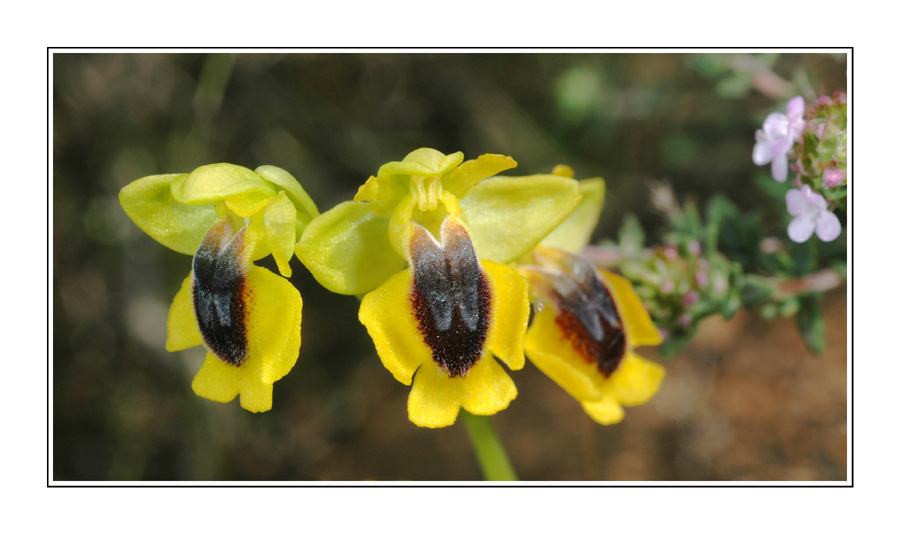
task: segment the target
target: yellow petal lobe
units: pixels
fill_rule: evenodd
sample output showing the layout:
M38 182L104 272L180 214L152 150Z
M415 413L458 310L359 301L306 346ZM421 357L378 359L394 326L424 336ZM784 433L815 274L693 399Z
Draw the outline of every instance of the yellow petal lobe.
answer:
M639 297L635 292L631 283L625 278L601 268L598 273L609 289L623 322L630 347L647 346L654 346L662 343L662 337L652 322L649 315Z
M511 378L493 358L486 354L469 370L465 377L452 377L431 361L426 361L416 374L414 383L408 399L409 418L415 425L431 428L438 428L452 425L456 420L460 406L477 415L492 415L506 408L517 395L517 390Z
M294 366L298 357L301 338L301 324L302 300L299 293L287 280L265 269L253 267L246 274L245 291L247 350L247 359L239 367L225 363L209 353L192 383L192 387L197 395L217 402L228 402L240 393L241 406L251 412L268 411L272 405L272 384L287 374Z
M665 374L665 369L661 365L643 358L633 353L627 353L621 364L607 382L604 392L606 396L614 398L624 406L634 406L646 403L657 393Z
M535 366L575 398L582 401L600 399L602 395L601 380L605 380L594 363L587 361L575 351L571 343L556 322L556 310L549 305L534 316L533 322L525 337L524 344L526 353Z
M409 295L413 281L412 274L408 269L394 275L386 282L364 297L360 306L359 319L365 326L376 347L377 352L383 364L399 382L408 385L412 383L413 374L423 361L431 361L431 353L418 328Z
M203 340L194 315L191 284L193 277L189 275L183 282L173 301L169 311L167 322L167 329L166 350L172 352L182 350L202 344Z
M527 288L527 281L509 266L482 259L481 266L491 285L491 316L489 329L484 347L509 366L511 370L520 370L525 362L523 342L530 311Z
M606 426L619 423L623 420L625 414L621 405L611 398L604 398L603 400L592 402L583 402L582 406L586 413L596 422Z
M289 263L294 252L295 244L297 211L294 205L282 190L267 207L263 215L264 236L266 243L274 258L281 275L285 277L290 277L292 273Z

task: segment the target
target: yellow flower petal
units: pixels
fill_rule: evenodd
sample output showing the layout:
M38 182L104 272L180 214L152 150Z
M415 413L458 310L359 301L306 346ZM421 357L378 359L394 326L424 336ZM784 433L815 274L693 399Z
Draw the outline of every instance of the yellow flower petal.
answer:
M527 292L527 282L510 267L483 259L481 266L491 285L491 311L490 328L485 343L487 349L503 361L513 370L520 370L525 363L523 340L527 326L530 310Z
M272 194L255 192L249 192L224 199L225 206L232 212L240 217L248 218L253 216L267 206L272 199Z
M263 214L263 221L265 241L275 260L280 273L285 277L290 277L292 272L289 263L294 252L295 244L297 211L293 203L289 200L284 191L281 191L270 203Z
M353 199L354 202L368 202L372 210L376 213L381 215L388 216L394 208L406 194L406 190L390 177L382 177L370 176L366 183L358 189L358 191Z
M245 291L247 358L240 366L230 365L208 352L206 359L192 382L192 387L197 395L218 402L228 402L240 393L242 407L253 412L268 411L272 405L272 384L287 374L295 364L298 356L301 339L301 326L302 300L298 291L285 279L265 269L253 267L246 274Z
M601 278L605 281L623 321L628 341L630 347L647 346L654 346L662 343L662 337L652 322L638 295L634 292L632 284L625 278L603 269L598 271Z
M517 395L517 390L512 380L497 362L488 355L484 355L469 371L466 376L450 377L448 373L429 360L422 365L416 375L408 401L408 409L410 420L417 425L430 428L445 427L454 424L461 406L475 415L492 415L506 408Z
M616 424L622 421L625 414L621 405L611 398L604 398L603 400L592 402L583 402L582 406L586 413L596 422L603 425L609 425Z
M412 284L412 274L408 269L394 275L386 282L364 297L360 306L359 319L365 326L376 347L377 352L382 362L398 381L407 385L412 383L413 374L423 361L431 361L431 353L419 330L409 297Z
M496 154L484 154L473 160L465 161L456 168L448 172L441 180L444 188L455 196L461 198L465 196L471 188L487 178L517 166L517 162L512 157Z
M576 352L556 322L556 311L548 304L543 310L535 315L533 322L524 339L525 352L534 365L570 394L578 400L598 400L603 396L600 381L603 377L594 363L588 362Z
M193 309L192 292L191 288L192 276L189 275L183 282L173 301L169 311L167 322L167 331L166 350L172 352L182 350L202 344L203 340L197 325Z
M604 392L607 396L612 397L625 406L634 406L646 403L657 393L665 374L665 369L660 365L645 359L633 353L626 353L625 358L607 382Z

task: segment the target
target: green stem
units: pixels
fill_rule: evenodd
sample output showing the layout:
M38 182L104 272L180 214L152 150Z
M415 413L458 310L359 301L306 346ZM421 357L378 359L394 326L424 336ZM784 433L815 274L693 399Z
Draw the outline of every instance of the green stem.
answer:
M494 430L489 417L474 415L464 410L459 410L465 424L482 472L487 481L517 481L518 479L504 448Z

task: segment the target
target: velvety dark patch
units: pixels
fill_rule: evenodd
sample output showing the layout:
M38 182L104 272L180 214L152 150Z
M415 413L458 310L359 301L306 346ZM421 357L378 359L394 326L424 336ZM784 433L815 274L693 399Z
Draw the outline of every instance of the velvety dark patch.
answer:
M603 375L609 377L622 361L626 347L626 339L622 323L609 290L599 279L591 266L581 258L573 256L571 272L564 274L553 274L551 283L560 312L556 318L556 322L578 353L588 361L596 364Z
M482 355L489 323L491 294L489 282L482 271L470 239L464 228L449 220L442 227L442 246L435 242L427 231L417 226L410 246L414 279L410 297L420 331L431 350L434 361L453 377L465 375Z
M239 367L247 359L247 348L245 298L245 280L242 260L243 234L239 234L231 240L224 228L214 228L205 238L193 259L193 303L201 334L208 347L223 362Z

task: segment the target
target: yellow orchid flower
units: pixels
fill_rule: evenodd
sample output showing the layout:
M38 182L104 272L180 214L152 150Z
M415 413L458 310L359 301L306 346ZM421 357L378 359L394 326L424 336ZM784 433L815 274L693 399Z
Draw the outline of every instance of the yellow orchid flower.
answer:
M219 402L229 402L239 395L242 408L255 412L270 410L272 403L272 384L290 371L299 354L302 300L299 293L287 280L254 265L253 260L272 254L282 275L291 276L290 261L298 236L309 221L318 215L315 205L297 181L284 170L270 166L259 167L254 171L229 163L202 166L191 173L148 176L131 183L121 190L119 198L124 210L139 227L159 242L176 251L194 256L191 272L176 295L168 313L166 349L172 352L203 344L209 351L192 384L196 395Z
M413 222L409 247L410 267L394 275L378 288L365 296L361 304L359 316L374 341L382 362L398 381L413 386L408 401L409 420L420 426L435 428L453 424L461 407L476 415L491 415L506 408L518 393L513 381L489 353L503 361L512 370L521 369L525 363L522 342L527 325L529 310L526 282L509 266L485 260L479 261L466 229L454 217L447 217L442 224L440 244L423 226Z
M525 365L522 344L529 313L527 283L507 264L528 252L570 214L582 197L577 183L569 177L541 175L514 178L493 176L516 165L508 156L489 154L464 162L462 152L446 155L425 147L407 155L402 161L385 164L360 189L353 201L338 205L310 223L297 245L296 254L323 286L337 293L363 295L359 318L366 327L386 368L403 384L412 385L407 408L412 422L424 427L444 427L454 423L461 407L476 415L491 415L505 408L518 395L514 384L494 355L514 371Z
M536 314L525 338L525 350L529 360L582 404L587 414L598 423L608 425L620 422L624 416L623 406L633 406L646 403L658 390L664 374L664 368L635 354L633 349L640 346L661 344L662 339L628 280L609 271L596 269L581 257L561 250L538 247L532 254L533 264L520 266L519 271L528 279L533 299L541 309Z

